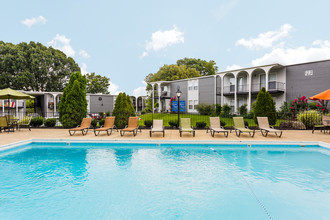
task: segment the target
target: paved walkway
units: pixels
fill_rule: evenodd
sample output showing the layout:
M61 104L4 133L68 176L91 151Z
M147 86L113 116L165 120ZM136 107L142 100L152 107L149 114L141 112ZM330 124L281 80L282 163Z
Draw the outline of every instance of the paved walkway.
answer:
M183 133L183 137L180 137L178 130L166 130L165 137L162 137L162 133L154 133L153 137L149 137L149 130L142 130L142 133L138 132L137 136L134 137L132 133L127 133L122 137L119 132L114 131L111 136L107 136L105 131L96 137L91 129L85 137L80 132L73 136L70 136L67 129L32 129L30 132L27 128L22 130L8 133L6 132L0 133L0 146L3 145L30 139L76 139L105 140L186 140L190 141L195 140L215 140L223 141L230 140L234 141L241 140L251 140L274 141L321 141L330 143L330 134L328 133L324 134L317 130L313 135L311 130L284 130L281 138L276 137L274 134L269 134L268 137L263 137L260 132L256 132L255 138L251 138L248 134L241 134L241 137L237 137L234 132L228 134L230 135L226 138L221 134L216 133L214 138L204 130L196 130L196 136L194 137L189 133Z

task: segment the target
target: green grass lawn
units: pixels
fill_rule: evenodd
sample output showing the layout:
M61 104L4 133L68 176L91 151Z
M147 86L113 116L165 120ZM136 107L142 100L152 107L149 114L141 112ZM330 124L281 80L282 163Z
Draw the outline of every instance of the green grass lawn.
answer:
M163 113L148 113L150 114L145 114L140 116L139 126L144 126L144 121L147 120L159 119L163 119L163 122L164 126L169 127L169 121L172 120L177 120L179 115L175 114ZM207 115L187 114L180 114L180 118L191 118L191 122L193 127L196 127L196 122L205 122L208 124L205 126L209 126L209 117L211 117ZM226 123L224 127L231 127L233 126L233 122L232 118L221 118L221 121ZM245 119L249 124L249 126L254 127L258 126L257 125L254 121L253 119ZM279 126L280 122L284 121L286 120L277 120L276 126Z

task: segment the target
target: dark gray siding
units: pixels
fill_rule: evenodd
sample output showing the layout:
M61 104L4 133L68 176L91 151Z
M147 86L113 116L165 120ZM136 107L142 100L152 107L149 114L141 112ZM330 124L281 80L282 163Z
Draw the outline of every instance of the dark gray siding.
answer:
M107 95L90 95L90 111L93 113L105 112L109 111L112 112L113 110L113 96ZM99 100L100 97L103 100Z
M179 86L180 88L180 92L181 90L182 94L180 98L180 100L184 100L186 103L186 112L187 110L187 104L188 106L187 99L187 91L188 91L187 89L188 81L184 80L186 81L174 82L173 81L170 85L171 87L170 91L171 89L171 97L175 97L176 95L177 87Z
M215 104L214 101L215 92L214 89L215 80L213 76L212 77L202 78L199 79L199 103L208 104Z
M290 101L294 99L298 96L305 96L308 98L314 95L326 90L330 88L330 60L324 61L309 63L294 65L286 67L286 101ZM305 76L306 71L311 70L313 71L313 75Z

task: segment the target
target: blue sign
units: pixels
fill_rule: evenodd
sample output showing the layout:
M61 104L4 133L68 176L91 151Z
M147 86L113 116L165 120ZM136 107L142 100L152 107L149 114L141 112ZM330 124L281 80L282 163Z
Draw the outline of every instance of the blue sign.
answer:
M172 101L172 112L177 112L178 110L178 101ZM185 112L186 104L185 106L185 101L180 101L180 112Z

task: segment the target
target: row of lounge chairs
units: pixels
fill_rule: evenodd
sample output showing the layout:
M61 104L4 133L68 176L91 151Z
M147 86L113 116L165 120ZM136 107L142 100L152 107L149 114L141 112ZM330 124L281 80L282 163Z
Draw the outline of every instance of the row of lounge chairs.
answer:
M277 137L282 137L282 131L281 131L269 126L268 117L257 117L258 123L261 134L266 138L269 132L274 132ZM254 137L256 131L245 126L243 117L233 117L234 124L233 128L238 138L242 133L247 133L252 137ZM210 126L207 130L207 133L209 130L213 138L215 133L223 133L225 137L228 137L229 132L221 126L220 117L210 117ZM139 117L130 117L128 123L128 124L125 128L120 130L121 137L127 132L133 132L133 135L136 136L138 131L142 132L138 125ZM114 124L115 120L115 117L106 117L104 126L100 128L94 129L95 136L98 136L101 131L106 131L108 136L112 134L113 129L117 129ZM77 131L81 131L83 135L86 135L89 129L91 124L92 118L84 118L80 126L69 130L69 133L72 137ZM191 125L190 118L181 118L181 125L179 128L180 138L183 132L188 132L193 134L193 137L195 137L195 131ZM150 130L150 138L154 132L162 132L164 138L165 134L165 128L163 125L163 120L153 120L153 125ZM233 130L231 128L230 132Z

